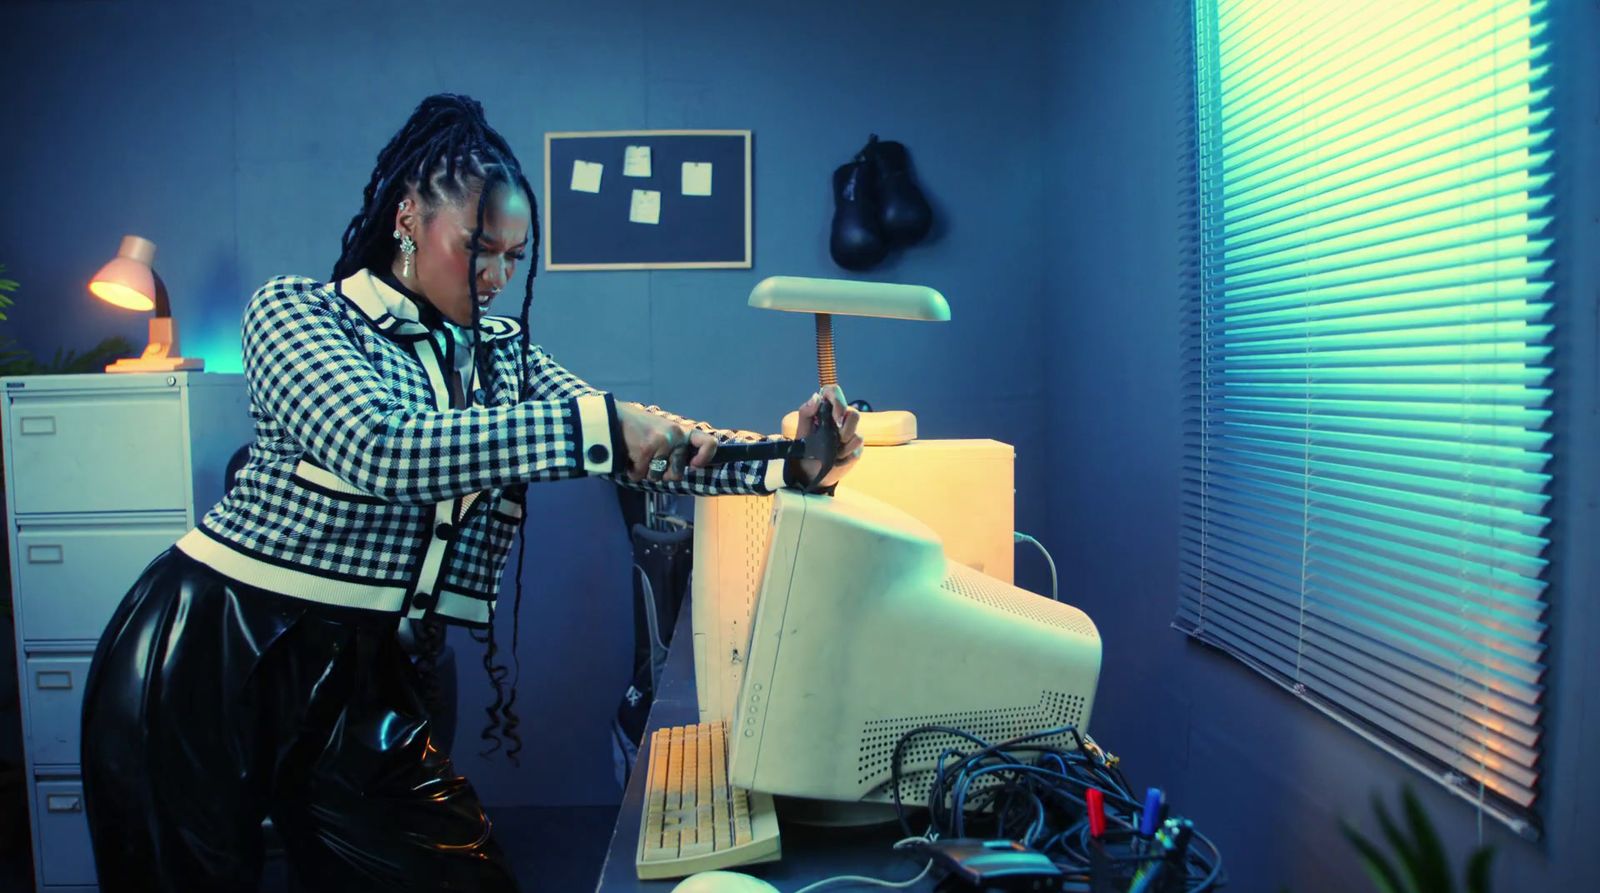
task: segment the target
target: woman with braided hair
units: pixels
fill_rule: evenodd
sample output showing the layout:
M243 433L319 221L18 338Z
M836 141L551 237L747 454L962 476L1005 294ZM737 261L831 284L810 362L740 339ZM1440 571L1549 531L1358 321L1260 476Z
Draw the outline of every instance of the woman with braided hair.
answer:
M766 493L785 485L829 486L860 456L856 414L835 387L801 407L801 433L809 433L820 407L832 406L842 450L827 474L815 461L710 463L720 441L754 438L623 401L583 383L528 337L534 263L529 261L518 319L484 313L539 243L537 204L517 159L472 98L446 94L426 98L380 154L329 281L275 277L254 294L245 313L242 342L256 436L234 486L191 532L152 562L130 589L101 638L85 692L82 759L86 805L102 891L243 891L257 889L262 863L262 819L270 815L284 843L293 883L306 890L516 890L477 796L435 741L418 674L401 639L437 643L446 623L480 630L495 698L484 738L514 758L521 741L493 634L497 591L510 546L526 522L524 491L529 483L601 474L627 486L695 494Z

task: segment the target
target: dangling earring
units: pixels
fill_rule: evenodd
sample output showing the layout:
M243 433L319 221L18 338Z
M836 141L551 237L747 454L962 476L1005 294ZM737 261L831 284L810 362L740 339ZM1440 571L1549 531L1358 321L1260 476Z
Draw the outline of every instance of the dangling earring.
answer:
M394 233L394 237L400 241L400 250L404 256L402 276L410 276L412 258L416 251L416 244L410 236L402 233L397 229Z
M400 250L404 256L403 271L402 276L410 277L411 262L416 250L416 244L409 235L402 234L397 228L393 234L394 238L400 241ZM398 208L401 213L405 212L409 206L409 198L400 202Z

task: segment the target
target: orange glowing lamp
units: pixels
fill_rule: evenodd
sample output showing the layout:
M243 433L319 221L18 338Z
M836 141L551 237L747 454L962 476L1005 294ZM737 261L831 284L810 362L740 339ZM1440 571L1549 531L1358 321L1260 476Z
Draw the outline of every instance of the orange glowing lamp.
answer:
M129 234L123 238L117 255L95 275L89 285L90 293L115 306L138 311L155 311L149 323L149 342L140 357L120 359L106 367L106 372L154 372L204 369L202 358L185 358L180 355L177 330L165 285L152 266L156 247L154 242Z

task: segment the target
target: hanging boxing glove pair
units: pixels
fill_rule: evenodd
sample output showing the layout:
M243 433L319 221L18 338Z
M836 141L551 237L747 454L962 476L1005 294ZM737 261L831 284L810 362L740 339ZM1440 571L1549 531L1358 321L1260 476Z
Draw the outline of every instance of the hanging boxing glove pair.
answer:
M932 224L932 209L913 179L907 150L900 142L880 141L874 133L865 147L849 162L836 169L833 175L833 189L836 205L830 241L830 252L835 262L845 269L857 271L867 270L881 262L891 248L905 247L917 243L926 236Z

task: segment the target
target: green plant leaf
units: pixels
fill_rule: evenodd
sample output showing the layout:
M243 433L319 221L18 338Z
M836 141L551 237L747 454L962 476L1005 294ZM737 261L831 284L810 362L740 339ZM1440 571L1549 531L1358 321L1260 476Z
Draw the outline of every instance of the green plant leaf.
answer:
M44 374L94 373L103 371L105 366L118 358L138 356L139 351L131 342L120 336L114 336L104 340L81 354L74 351L57 350L51 361L40 365L39 371Z
M1408 888L1403 886L1398 874L1380 850L1348 823L1341 822L1341 829L1345 837L1360 854L1364 870L1380 893L1404 893Z
M1486 846L1478 848L1470 857L1465 876L1466 893L1490 893L1489 883L1491 862L1495 851L1490 847Z
M1373 796L1373 809L1385 838L1398 859L1404 883L1402 889L1410 893L1429 893L1418 886L1418 879L1411 867L1416 861L1416 854L1410 842L1394 823L1378 795Z
M1451 870L1442 845L1423 807L1409 786L1404 786L1400 793L1413 845L1410 872L1420 893L1453 893L1455 886Z
M15 292L20 285L16 280L0 277L0 309L14 306L15 302L7 292ZM0 322L7 321L7 316L0 311ZM6 269L5 264L0 264L0 273L4 273Z

